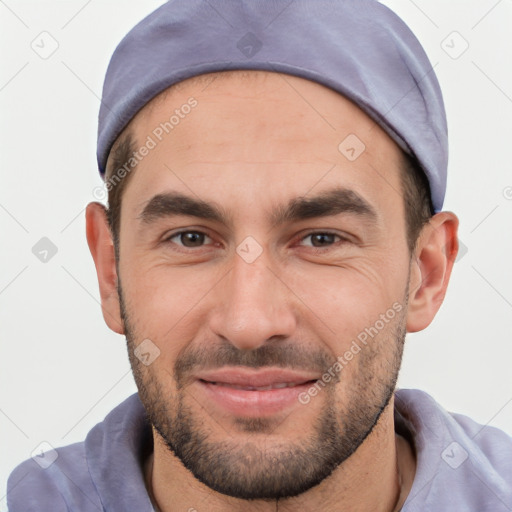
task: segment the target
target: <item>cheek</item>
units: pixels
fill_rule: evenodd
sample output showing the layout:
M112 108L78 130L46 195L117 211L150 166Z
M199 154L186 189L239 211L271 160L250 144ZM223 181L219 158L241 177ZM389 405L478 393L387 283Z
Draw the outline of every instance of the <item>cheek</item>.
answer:
M369 251L365 256L349 259L335 265L318 264L296 259L276 271L286 286L286 307L293 309L300 332L308 332L316 338L323 340L326 350L336 357L348 350L353 339L370 327L397 301L402 301L405 284L404 266L397 264L397 258L387 259L383 253ZM195 340L205 340L215 335L209 329L208 320L215 309L222 306L224 298L231 294L225 289L229 280L222 281L231 267L214 261L196 265L173 267L160 261L152 260L146 255L134 254L132 258L125 259L121 274L124 293L136 332L136 343L148 338L156 343L161 351L161 362L167 366L172 365L181 350Z
M200 270L196 267L171 268L157 265L149 268L139 262L129 269L127 265L122 276L123 292L135 333L137 343L147 338L153 341L161 349L161 359L168 364L173 361L185 344L196 337L199 329L205 324L203 320L205 299L219 280L218 273L213 268Z
M391 261L387 261L382 257L378 257L377 262L372 258L360 258L344 262L343 266L330 266L310 265L306 268L298 269L283 278L304 304L301 320L305 325L306 330L313 325L318 326L317 332L328 340L332 351L338 355L346 350L352 339L379 320L381 314L385 314L391 309L389 316L394 316L393 304L398 303L398 308L405 307L404 298L407 276L404 272L404 267L397 266Z

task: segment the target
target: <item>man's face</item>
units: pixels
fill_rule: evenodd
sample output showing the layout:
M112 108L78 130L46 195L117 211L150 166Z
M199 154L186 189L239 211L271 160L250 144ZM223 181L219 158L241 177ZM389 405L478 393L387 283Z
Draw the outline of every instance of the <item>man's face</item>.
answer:
M137 149L151 136L158 143L138 165L123 194L118 269L122 311L131 362L142 401L158 434L198 479L219 492L238 497L267 499L295 495L319 483L360 446L388 404L394 388L402 354L410 261L400 181L400 151L393 141L358 108L329 88L295 77L270 73L254 73L252 80L221 77L206 85L191 82L144 109L131 125ZM198 101L160 141L153 133L192 97ZM159 354L147 367L133 352L145 339L146 361ZM191 201L213 204L221 218L210 215L213 209L199 210ZM170 197L171 193L186 196L190 201ZM356 137L367 147L362 151Z

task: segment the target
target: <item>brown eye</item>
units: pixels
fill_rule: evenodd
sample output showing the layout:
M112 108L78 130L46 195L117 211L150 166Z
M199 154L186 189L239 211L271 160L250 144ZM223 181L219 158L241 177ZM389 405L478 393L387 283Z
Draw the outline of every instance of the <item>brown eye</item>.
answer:
M170 242L177 243L177 245L181 245L188 248L201 247L204 243L206 239L212 240L207 235L201 232L195 231L183 231L173 235L167 239ZM175 238L179 242L174 242Z
M342 240L340 236L333 233L323 232L314 232L316 233L311 233L305 236L302 240L310 239L312 244L305 244L316 248L329 247L336 243L336 239Z

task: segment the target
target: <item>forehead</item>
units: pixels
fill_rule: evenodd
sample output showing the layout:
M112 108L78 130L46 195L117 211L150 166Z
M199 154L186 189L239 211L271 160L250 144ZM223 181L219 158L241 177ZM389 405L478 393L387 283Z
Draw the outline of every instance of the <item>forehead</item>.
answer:
M358 107L340 94L320 84L293 76L270 72L245 70L209 74L191 78L166 90L144 107L130 124L136 151L151 138L155 144L139 162L125 194L139 204L161 191L179 189L199 195L224 194L225 198L244 195L277 201L289 197L303 195L312 189L340 185L359 191L384 192L385 187L396 202L401 195L399 181L400 150L393 140Z

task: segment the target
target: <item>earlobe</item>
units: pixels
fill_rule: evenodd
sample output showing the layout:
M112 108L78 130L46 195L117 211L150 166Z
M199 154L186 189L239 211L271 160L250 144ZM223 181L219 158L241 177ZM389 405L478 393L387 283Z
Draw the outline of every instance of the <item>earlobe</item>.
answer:
M108 222L104 205L96 202L88 203L86 210L86 233L88 245L95 264L99 285L103 317L110 329L119 334L124 334L124 327L121 317L119 299L117 289L117 276L114 246Z
M407 320L407 332L416 332L424 329L432 322L444 299L452 270L458 250L458 241L457 237L458 219L455 214L448 212L442 212L433 216L429 223L425 225L420 234L411 262L411 268L409 286L409 300Z

